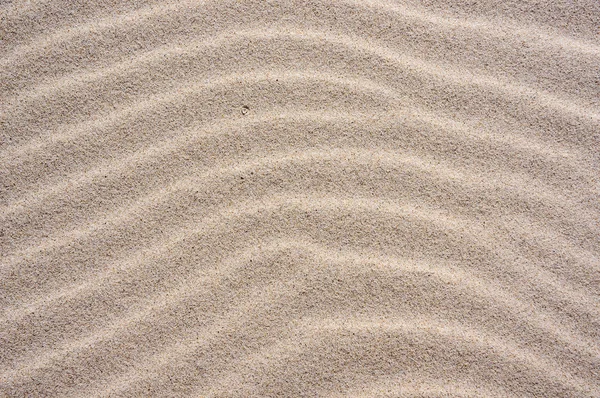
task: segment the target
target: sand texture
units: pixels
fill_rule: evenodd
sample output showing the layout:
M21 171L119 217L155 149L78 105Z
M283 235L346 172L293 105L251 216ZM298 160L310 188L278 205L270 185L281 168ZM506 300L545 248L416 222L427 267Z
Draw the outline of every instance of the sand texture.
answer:
M1 0L0 5L0 397L600 397L600 3L596 0L507 1L269 0Z

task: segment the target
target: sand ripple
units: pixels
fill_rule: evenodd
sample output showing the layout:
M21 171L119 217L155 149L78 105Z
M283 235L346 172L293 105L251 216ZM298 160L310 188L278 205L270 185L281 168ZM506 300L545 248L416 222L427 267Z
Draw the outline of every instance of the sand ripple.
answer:
M600 164L599 5L593 1L548 4L442 1L423 4L377 0L299 1L91 1L35 0L0 4L0 397L83 397L148 396L233 397L600 397Z

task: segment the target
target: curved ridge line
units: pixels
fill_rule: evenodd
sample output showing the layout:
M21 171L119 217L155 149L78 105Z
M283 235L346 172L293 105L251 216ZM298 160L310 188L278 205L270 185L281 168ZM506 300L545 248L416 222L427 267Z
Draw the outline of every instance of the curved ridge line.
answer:
M288 80L292 82L305 81L311 83L315 81L342 87L347 87L358 92L365 93L372 92L395 101L402 100L393 89L364 78L339 75L311 69L310 74L305 71L294 71L275 69L269 69L265 71L244 73L236 72L213 79L206 77L191 83L187 81L166 92L160 92L116 110L111 111L107 114L97 114L90 120L58 127L66 127L70 132L59 134L58 138L63 141L79 137L86 126L97 124L104 124L113 122L117 120L126 118L138 112L155 109L160 106L180 101L182 97L192 96L205 89L211 89L229 86L250 81L254 84L278 80ZM0 153L1 158L9 157L11 152L20 155L24 152L33 150L43 145L56 141L56 136L33 138L28 142L16 148L9 148Z
M537 272L544 274L546 278L550 279L554 289L560 291L568 288L570 300L576 302L584 301L590 303L591 308L595 308L595 300L587 295L570 286L570 283L563 281L554 281L558 276L536 266ZM433 224L443 229L448 227L447 222L450 221L450 225L463 224L469 224L471 229L480 230L478 237L482 234L489 235L489 233L478 224L466 219L453 217L432 208L432 211L438 215L434 220ZM113 212L114 218L120 223L127 221L128 217L134 217L136 211L141 207L145 207L153 202L157 195L151 195L143 198L143 202L136 202L125 213L121 208ZM206 184L202 179L188 179L178 181L165 189L161 190L159 198L164 198L179 190L184 190L188 189L195 184ZM261 160L225 168L226 173L242 172L245 170L253 169L257 164L261 164ZM98 223L96 222L91 224L87 230L75 230L71 232L72 240L93 233L97 228ZM221 176L223 169L211 170L206 173L207 178L212 174L216 177ZM102 228L108 228L109 220L104 219L100 224ZM68 241L58 241L59 247L71 243ZM487 239L496 242L502 238L496 237ZM189 234L193 234L194 228L188 228ZM420 216L431 223L431 218ZM445 223L438 223L442 219L448 220ZM167 243L160 247L167 247L172 243ZM473 238L474 234L470 234L472 240L477 241L477 239ZM487 247L494 247L497 245L487 244ZM35 249L31 249L31 251L36 250L42 245L38 245ZM420 208L416 205L410 205L414 208ZM176 238L173 242L177 242L180 238ZM504 246L510 246L510 244L505 243ZM50 249L47 247L42 247L42 249ZM137 253L143 253L143 249ZM56 246L51 244L50 248ZM459 221L452 221L453 218ZM286 161L284 157L281 161ZM420 207L426 207L421 204Z
M124 109L112 112L104 118L84 122L69 126L67 132L56 134L46 137L33 138L28 142L15 148L11 147L4 150L1 157L9 162L13 162L26 155L30 152L38 152L58 142L69 142L69 140L78 139L93 133L92 127L103 128L111 125L120 119L125 119L133 114L181 99L181 92L191 95L197 93L199 89L219 87L237 79L248 79L248 75L235 73L221 78L222 83L210 84L197 84L193 90L187 89L181 90L177 89L169 92L152 95L149 99L136 103ZM484 137L519 150L525 148L545 157L551 154L555 157L564 158L589 159L591 155L579 153L581 149L576 150L559 146L533 138L512 134L500 137L490 134L474 134L480 139ZM443 124L435 119L441 116L435 115L421 107L410 103L403 105L403 116L408 116L449 131L453 129L460 131L462 135L467 134L474 135L463 124L451 118L443 117ZM403 99L394 93L389 93L389 86L379 86L384 94L389 94L390 98L397 99ZM341 83L336 80L327 80L328 83L335 84ZM354 86L361 86L362 81L356 81ZM353 81L353 78L344 78L343 80ZM333 78L337 75L324 74ZM448 125L452 125L452 129L448 129ZM553 148L549 151L547 147Z
M310 196L308 200L291 199L284 195L278 195L275 200L271 199L268 203L261 200L246 201L244 206L222 206L222 210L213 211L217 216L204 217L199 223L204 227L198 228L196 223L191 227L174 232L167 242L162 242L160 246L156 249L139 251L122 263L126 264L130 262L136 264L140 264L146 259L148 251L153 255L160 257L175 245L199 233L204 228L219 228L225 224L221 221L224 217L237 219L240 215L249 216L279 209L283 207L300 206L310 210L314 208L321 209L345 205L349 209L359 207L366 211L389 212L395 215L399 214L405 217L429 220L434 220L434 225L442 220L447 224L452 222L445 214L437 210L431 209L424 211L418 206L411 204L398 205L398 203L370 198L360 199L341 199L331 196ZM70 293L74 296L82 289L100 287L101 281L110 277L111 271L106 271L70 290ZM565 291L568 287L564 284L556 284L551 277L550 282L542 280L542 285L548 284L553 285L552 293L570 294L577 292ZM52 298L48 297L47 302L64 299L63 290ZM590 301L584 296L572 300L586 301ZM581 336L574 341L585 341L586 337ZM594 347L594 342L588 342L587 347ZM482 230L479 236L485 236ZM22 308L20 312L23 316Z
M473 189L482 191L482 186L488 189L501 189L511 194L513 193L509 186L504 189L498 184L488 184L484 175L477 178L478 183L470 183L464 174L473 172L469 170L461 170L439 160L429 159L424 155L408 151L401 155L392 151L355 148L332 148L325 150L302 151L299 155L296 151L271 154L263 159L246 161L243 165L225 166L209 169L199 177L185 177L177 180L168 187L152 194L152 198L165 199L175 191L186 190L188 186L206 183L205 179L228 174L239 173L252 168L259 168L273 163L286 165L290 163L299 161L330 160L343 159L350 151L353 161L362 156L361 161L366 164L376 161L395 167L399 165L407 165L450 182L459 181L463 184L467 184ZM54 237L49 237L25 250L9 255L13 258L21 258L16 262L10 262L6 265L11 268L33 255L46 250L67 245L76 239L87 236L95 231L95 226L99 222L95 220L83 228L72 230L58 238ZM578 260L579 256L574 254L573 244L558 235L553 235L561 243L570 248L569 252L572 257ZM550 192L543 196L533 195L533 198L546 201L554 198L556 194L564 202L569 200L556 193ZM174 151L178 148L172 148L173 139L166 139L166 150ZM65 183L70 189L74 189L74 178L67 178ZM600 260L592 253L585 250L587 256L600 264ZM38 192L33 196L41 201L49 199ZM116 210L122 223L123 213L130 213L120 208ZM89 178L106 174L106 170L101 169ZM118 165L120 169L134 169L131 164ZM159 146L155 151L159 154L164 154L164 147ZM139 158L140 153L136 152L132 157L136 162ZM529 186L526 181L520 183L520 188ZM187 147L192 143L188 140L182 140ZM143 155L141 160L147 160L147 154ZM145 202L148 196L144 196L141 201ZM105 225L105 219L99 223ZM269 119L268 112L265 118ZM539 236L539 232L533 231ZM114 162L110 161L111 167ZM88 174L84 173L83 178Z
M503 303L512 310L511 314L519 314L527 312L531 316L540 318L534 322L536 327L550 334L556 335L560 340L581 350L589 350L590 344L580 345L581 336L574 337L570 331L565 334L563 330L558 334L553 331L550 324L546 320L550 317L546 315L541 316L528 310L528 305L520 300L514 298L475 275L472 271L468 274L459 267L449 267L445 265L432 267L421 261L405 259L400 260L396 257L386 255L372 254L367 258L359 252L346 249L344 253L330 249L325 245L314 243L307 240L273 239L265 244L261 244L259 249L252 249L252 245L242 250L243 255L232 255L223 263L235 262L240 258L247 258L249 253L259 252L263 250L269 251L288 250L292 248L305 250L323 261L338 264L345 262L352 262L364 264L370 264L379 268L386 268L392 263L398 270L433 273L444 282L454 283L453 287L457 289L463 288L474 295L486 298L490 298L495 302ZM106 286L114 272L104 272L65 294L63 291L46 301L40 300L34 308L28 307L27 311L38 313L45 309L51 308L55 301L74 299L87 289L95 290L99 286ZM192 290L198 279L202 279L206 276L200 276L168 291L168 297L185 297L185 290ZM19 320L27 314L20 312L2 320L3 322ZM129 325L133 323L132 318L136 317L137 312L126 321L120 319L119 324ZM163 303L169 308L179 303L177 298ZM410 268L402 268L399 264L406 260L412 264ZM209 271L218 274L223 270L217 267ZM142 311L153 311L153 305L148 305ZM158 258L162 257L164 250L159 249ZM600 355L600 350L587 352ZM443 260L432 259L432 261L443 262ZM468 291L466 286L475 288ZM159 300L153 298L145 302ZM173 294L173 290L177 290L177 294ZM127 269L122 266L119 270ZM452 268L451 272L445 268ZM387 266L382 267L381 263Z
M433 273L444 282L448 281L456 283L455 287L459 288L466 283L474 287L475 295L486 297L492 297L495 301L508 302L515 301L508 306L522 306L519 300L506 300L500 291L478 278L459 270L447 271L443 267L431 266L426 263L386 256L370 257L366 258L361 254L348 250L342 254L336 250L329 249L325 246L306 240L273 239L266 244L247 246L240 254L230 255L223 263L233 263L224 274L221 266L210 268L208 275L199 275L182 283L178 286L165 292L161 292L150 301L159 303L149 305L136 311L128 316L121 316L108 327L104 327L85 337L76 341L69 340L64 346L69 348L51 349L44 355L35 355L33 363L13 372L3 373L8 378L14 378L19 372L26 371L28 375L33 371L43 369L44 365L41 361L50 365L59 360L60 352L64 356L93 346L100 341L105 341L125 332L137 322L157 311L168 310L186 299L189 291L194 291L199 279L205 279L212 284L218 284L220 280L214 281L214 276L226 277L236 272L246 261L266 252L271 252L275 255L282 251L291 249L302 250L318 258L325 263L331 262L342 268L353 262L359 263L358 269L363 269L362 265L369 264L381 267L381 263L386 264L381 268L393 268L401 272L422 272ZM559 335L559 339L571 345L578 345L579 339L572 336L564 337ZM556 334L543 322L536 326L549 333ZM589 349L589 345L585 344L577 348ZM468 289L465 285L464 289L472 293L474 289ZM405 266L403 262L409 262L411 266ZM480 294L483 289L487 294ZM534 353L533 357L540 357ZM476 281L470 282L474 277Z
M600 45L588 41L554 33L539 25L534 25L534 29L527 29L525 24L520 24L515 21L499 18L492 20L483 17L469 18L432 12L417 6L409 7L400 3L391 3L380 0L337 0L343 3L353 4L367 8L382 9L391 12L397 16L417 20L422 23L429 23L450 30L457 28L478 32L484 31L486 35L499 38L510 37L514 39L525 37L529 40L535 41L537 45L545 47L554 46L569 51L575 50L581 53L596 56L600 55Z
M544 378L544 374L551 373L551 380L561 380L562 384L581 391L590 392L596 387L587 380L563 369L558 361L530 354L529 350L522 348L504 336L486 332L484 328L474 329L456 321L445 320L437 316L427 316L412 314L409 322L397 316L393 322L386 318L375 318L366 320L342 318L343 319L306 317L286 328L286 337L278 339L276 343L260 349L234 361L235 365L239 368L244 368L243 364L252 361L260 363L265 363L261 359L266 357L266 363L270 364L273 357L298 354L305 352L305 348L311 346L316 340L329 338L329 334L338 331L351 331L376 333L379 329L386 332L395 332L415 334L429 334L445 338L452 344L459 342L468 347L473 346L486 349L492 348L494 355L514 363L516 358L526 369L535 369L536 373ZM175 342L175 349L164 350L163 354L168 358L152 358L151 362L159 362L160 369L168 364L167 360L174 361L173 352L177 353L187 345ZM310 337L304 336L305 344L298 344L298 340L307 332ZM126 375L141 377L142 371L134 376L130 370ZM232 372L225 377L221 376L218 380L226 381ZM190 345L201 346L192 341ZM152 364L153 371L156 365Z
M578 384L588 385L587 381L570 373L572 372L564 371L558 362L533 355L526 349L515 348L516 344L511 341L507 342L497 335L483 333L483 337L471 328L467 328L453 321L457 326L450 328L446 324L440 323L437 328L429 332L435 335L444 336L444 332L452 331L456 329L459 333L449 334L452 343L468 335L468 345L476 343L481 347L489 349L491 345L495 349L494 354L502 358L513 360L515 356L522 362L527 364L526 368L539 369L541 375L547 374L547 369L552 369L551 372L555 379L559 380L578 389L582 389ZM222 329L221 325L231 323L226 321L208 327L208 333L203 333L203 341L199 340L196 334L191 334L176 341L144 361L144 368L148 369L148 362L155 375L176 358L184 357L188 353L204 345L206 341L210 341ZM134 368L107 384L111 386L108 391L103 391L103 395L117 391L121 391L131 385L135 378L146 381L156 377L148 376ZM237 318L242 318L246 311L250 311L257 304L254 299L250 304L246 304L239 310ZM287 325L287 329L292 329L292 339L297 340L299 331L304 329L299 324L291 328ZM263 349L258 353L254 353L236 362L246 362L259 356L267 350ZM411 322L404 324L412 326L411 332L419 332L419 326L415 326L414 317ZM280 339L275 347L290 346L297 347L297 344L283 344ZM433 317L421 317L420 323L432 322ZM270 344L268 348L272 354L274 346ZM274 294L271 292L266 292L267 297ZM270 298L259 301L275 301ZM570 380L576 380L577 384L573 385ZM256 289L259 296L262 291ZM488 344L492 341L497 344ZM511 354L506 356L505 351ZM307 322L309 326L312 322Z
M90 180L99 173L103 172L102 167L107 168L122 168L124 163L128 163L139 159L141 155L140 152L149 152L147 157L168 151L175 151L178 147L172 145L173 141L182 147L184 143L188 145L189 141L182 142L187 138L185 134L194 128L181 129L182 133L168 139L155 146L149 146L129 155L123 156L116 161L112 159L104 162L105 166L101 165L83 172L76 172L72 173L61 183L52 185L48 188L43 188L34 192L30 192L24 199L19 199L5 207L1 213L0 218L4 220L19 210L24 211L34 203L46 200L48 196L58 193L62 193L64 187L71 186L74 180L79 180L88 176ZM345 114L341 117L335 118L336 113L311 112L283 113L291 119L299 116L305 119L312 118L320 118L320 120L340 120L349 119L353 121L361 121L361 116L357 117L349 114ZM431 114L424 116L419 115L420 111L418 108L409 108L401 111L401 116L405 118L408 117L433 125L441 127L442 123L435 121ZM213 127L226 125L237 126L244 123L242 121L234 122L230 122L228 118L223 118L198 127L204 130ZM269 111L262 113L266 116L273 112ZM373 115L366 118L375 119ZM269 120L265 116L264 121ZM278 114L278 118L283 118ZM194 138L204 138L204 136ZM398 122L402 119L397 118ZM118 163L115 167L115 162Z
M33 192L26 193L24 198L18 199L6 205L0 215L0 220L5 220L12 215L28 211L31 206L44 202L51 196L62 193L67 187L72 188L74 181L88 180L82 184L85 186L92 183L94 178L101 174L114 173L135 162L146 162L154 156L163 155L190 144L185 134L191 132L193 128L181 129L179 133L156 145L146 147L116 160L112 159L85 171L71 173L60 183L41 188ZM462 133L469 129L452 120L437 121L434 115L417 107L410 107L402 110L401 117L417 120L447 131L454 129ZM293 113L287 112L276 116L280 119L289 118L319 119L319 121L344 120L360 121L361 117L367 119L376 118L372 116L365 117L346 114L340 116L336 113L310 112ZM227 117L198 126L204 131L212 127L230 126L235 127L246 124L243 119L232 123ZM547 192L542 196L546 199L561 198L562 202L569 203L571 207L577 208L581 207L549 187L543 187ZM267 121L272 113L272 110L262 113L260 121ZM395 116L383 122L388 123L396 121L407 122L397 117L399 112L395 112ZM214 134L203 134L193 138L193 142L195 142ZM528 187L532 181L522 181L517 184L521 187ZM520 181L523 177L515 177L510 181ZM578 209L578 214L585 213L585 209ZM594 219L590 215L587 219ZM281 75L279 79L285 79ZM537 198L540 195L532 195Z
M531 40L536 40L538 45L548 46L550 43L554 46L571 51L575 50L585 54L600 55L600 46L592 43L562 35L553 34L538 26L532 30L506 20L496 21L479 18L472 20L446 15L436 14L418 7L408 7L398 4L391 5L381 1L355 1L345 0L341 3L351 4L363 9L373 8L390 11L398 17L423 23L435 24L449 30L460 28L478 32L484 31L486 35L497 36L498 27L509 26L501 32L500 39L505 35L517 37L527 36ZM56 43L64 42L76 37L110 29L141 25L150 19L173 12L183 13L182 9L189 12L192 5L197 9L204 5L218 2L210 0L204 0L200 2L196 0L181 0L174 4L155 4L115 16L109 15L99 20L97 16L92 16L84 23L64 26L48 34L37 35L26 44L20 44L14 47L9 55L0 60L0 65L8 64L15 58L22 57L27 54Z
M533 99L556 110L570 113L579 117L590 118L600 121L600 113L593 107L578 104L572 99L568 100L539 89L532 88L521 82L513 83L508 80L480 74L473 74L469 71L456 69L458 65L443 64L425 61L415 56L396 52L374 41L357 36L337 34L331 34L325 31L311 30L299 30L290 25L275 29L271 28L254 27L247 30L240 30L226 31L220 34L216 38L208 40L193 41L192 45L200 45L206 48L228 46L246 38L262 40L269 39L286 38L300 41L323 42L340 45L359 53L364 52L374 55L398 65L411 74L417 72L434 77L445 83L449 80L454 84L461 86L469 86L474 85L484 89L493 90L513 99ZM162 54L195 54L179 46L174 50L169 48ZM108 69L109 74L124 68L119 65L115 68L112 64ZM159 60L163 59L160 49L154 58ZM55 81L47 84L52 88L57 88ZM131 59L120 63L131 66ZM140 61L137 56L134 60L134 65ZM149 53L143 53L142 57L147 58ZM58 87L62 89L65 80Z
M192 129L184 129L182 133L161 142L157 145L144 148L132 154L124 156L119 159L112 159L91 169L80 172L74 172L67 176L62 183L52 185L30 193L26 197L6 206L0 219L6 219L13 214L28 210L31 206L47 200L50 196L62 193L67 187L71 190L76 182L83 187L93 183L95 176L117 173L122 170L131 168L131 164L151 162L156 157L173 152L182 147L205 138L216 136L212 134L197 135L189 142L189 137L184 134ZM364 119L349 114L340 116L336 113L308 112L290 113L279 114L275 117L279 120L289 119L294 122L295 119L312 120L317 119L321 122L340 121L350 120L358 123ZM536 193L530 197L542 200L561 198L562 202L570 202L568 198L564 197L559 193L548 187L543 187L548 191L541 195L537 193L541 187L536 187ZM236 127L246 124L244 120L230 122L226 117L206 126L200 126L202 130L206 130L213 126L227 126ZM401 113L403 117L408 117L437 126L444 125L429 117L416 114L411 111ZM447 170L452 170L446 178L450 180L454 178L465 180L461 175L466 170L454 171L455 167L446 164L438 171ZM532 181L520 181L524 179L515 175L508 179L512 181L511 186L517 186L521 189L530 185ZM250 120L251 123L267 121L274 119L270 110ZM482 174L478 179L480 184L486 184ZM491 184L490 186L496 188L501 184ZM569 203L574 207L579 207L574 203ZM374 119L373 116L365 119Z
M108 15L98 20L98 16L91 16L83 23L72 25L67 25L60 28L49 34L40 34L33 38L29 39L27 44L20 44L14 47L10 53L3 58L0 58L0 66L5 67L16 60L39 50L43 50L57 43L63 43L80 36L84 36L97 33L111 29L120 28L127 28L130 26L142 25L154 17L159 16L161 11L165 14L174 11L178 11L186 2L188 6L193 4L196 5L211 3L217 3L216 0L181 0L177 3L156 3L146 7L117 15Z
M351 319L319 319L315 321L309 318L303 319L300 324L296 326L293 330L312 330L316 335L329 332L353 330L360 332L381 329L385 331L393 331L398 329L402 332L419 332L424 329L432 335L450 337L452 341L465 339L469 343L479 347L487 349L491 346L496 354L502 353L500 357L506 352L510 353L510 359L518 358L519 361L530 365L527 369L538 368L541 375L551 373L552 379L560 379L566 385L588 392L592 390L586 380L562 369L559 363L536 355L532 357L527 349L515 348L518 345L502 336L487 332L482 328L475 329L468 327L456 321L443 320L438 317L413 316L409 321L399 318L393 322L386 318L364 320ZM281 340L276 345L280 347L285 346ZM272 353L273 346L268 348ZM561 368L561 372L554 371ZM428 325L433 321L433 326ZM308 342L313 342L312 337ZM571 381L578 381L572 384Z

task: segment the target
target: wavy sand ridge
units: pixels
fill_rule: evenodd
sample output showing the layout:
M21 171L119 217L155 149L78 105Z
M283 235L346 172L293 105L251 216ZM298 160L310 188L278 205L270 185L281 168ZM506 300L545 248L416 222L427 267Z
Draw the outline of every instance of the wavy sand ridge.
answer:
M0 3L0 396L83 397L147 396L232 397L600 397L600 83L600 8L595 1L540 3L481 1L474 5L452 0L419 4L409 1L150 1L146 2L38 0Z

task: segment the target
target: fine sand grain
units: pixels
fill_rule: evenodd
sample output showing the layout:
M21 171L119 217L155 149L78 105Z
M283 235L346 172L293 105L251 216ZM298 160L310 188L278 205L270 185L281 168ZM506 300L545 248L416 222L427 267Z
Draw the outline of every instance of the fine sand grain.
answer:
M283 0L148 0L1 0L0 5L0 397L600 397L600 4L597 0L503 1Z

